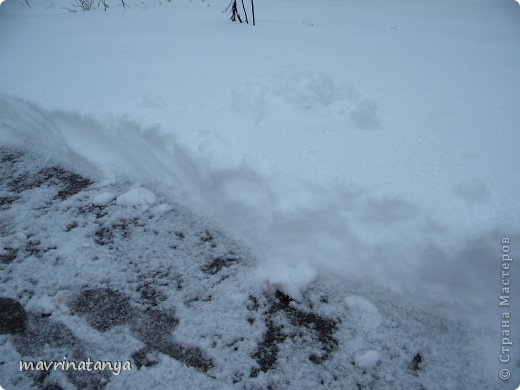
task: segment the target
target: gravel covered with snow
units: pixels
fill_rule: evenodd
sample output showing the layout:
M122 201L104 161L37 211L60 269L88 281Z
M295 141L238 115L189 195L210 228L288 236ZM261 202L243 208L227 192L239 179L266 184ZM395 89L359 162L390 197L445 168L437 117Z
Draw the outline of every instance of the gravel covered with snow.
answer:
M156 188L121 179L107 181L82 175L22 150L3 147L0 151L0 205L2 238L0 296L11 299L26 316L15 316L18 327L2 328L0 376L5 389L36 387L43 388L58 384L61 388L157 388L161 387L190 388L196 385L206 388L221 388L234 385L240 388L307 388L323 386L334 388L468 388L478 385L478 375L474 375L478 360L471 348L471 336L463 324L428 313L393 299L391 295L365 297L356 294L337 277L316 278L298 301L252 275L257 261L248 251L205 221L164 197ZM117 375L106 372L18 372L18 360L59 360L64 359L131 360L133 369Z
M520 318L520 302L512 298L508 307L498 307L501 283L500 250L503 237L510 239L509 253L515 260L520 239L520 139L518 135L520 91L518 38L520 31L520 8L513 0L293 0L264 0L257 7L257 26L230 22L219 1L104 0L87 13L79 11L77 0L0 0L0 226L0 386L7 388L205 388L478 389L510 388L520 382L520 350L513 346L508 365L513 377L506 383L498 379L501 337L510 337L516 347L520 342L516 318ZM86 359L132 361L132 370L116 375L107 372L19 372L19 359ZM520 280L514 261L507 277L514 295ZM511 334L501 333L501 311L511 314Z

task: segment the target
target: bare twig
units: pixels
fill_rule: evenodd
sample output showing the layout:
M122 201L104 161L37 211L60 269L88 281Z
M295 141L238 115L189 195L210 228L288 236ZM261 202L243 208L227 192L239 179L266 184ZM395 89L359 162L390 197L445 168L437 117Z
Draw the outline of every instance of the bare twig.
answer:
M236 0L233 0L232 2L231 15L230 19L233 21L235 21L238 19L239 22L242 23L242 20L238 11L237 4Z
M244 0L241 0L242 5L245 17L245 21L248 25L248 18L246 10L244 4Z
M231 0L229 4L227 6L222 12L222 13L226 13L229 9L233 3L233 0Z
M253 19L253 26L255 26L255 19L254 4L254 0L251 0L252 13Z
M76 2L75 4L71 4L75 7L79 8L83 11L87 11L91 10L94 4L94 0L75 0Z

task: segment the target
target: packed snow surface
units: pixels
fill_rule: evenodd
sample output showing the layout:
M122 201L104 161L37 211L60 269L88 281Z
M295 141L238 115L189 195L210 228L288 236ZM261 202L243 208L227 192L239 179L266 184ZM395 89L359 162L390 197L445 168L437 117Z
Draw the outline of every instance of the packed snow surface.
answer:
M96 179L100 189L89 195L92 208L114 207L115 216L148 213L157 217L171 212L171 202L182 204L247 248L258 261L249 267L250 283L267 283L301 305L313 287L334 275L346 285L391 298L464 323L467 329L478 333L486 369L472 372L496 380L500 320L497 305L500 283L499 259L502 236L520 243L520 153L520 91L519 62L520 7L511 0L417 0L271 1L256 4L257 26L233 24L220 12L227 4L211 0L202 2L164 2L108 1L110 9L81 12L69 0L7 1L0 8L0 145L35 151L46 159ZM336 297L352 322L370 338L379 332L386 315L377 304L354 292ZM27 244L28 233L16 224L3 234L0 256L9 256ZM359 366L378 367L387 354L376 345L351 349ZM55 298L40 294L27 306L48 312L59 308ZM520 272L512 273L511 285L520 285ZM81 283L90 283L96 278L89 273ZM69 251L80 245L79 240L68 244ZM389 372L388 383L399 383ZM110 187L123 180L132 184ZM510 309L519 314L517 302ZM463 379L448 377L458 384Z

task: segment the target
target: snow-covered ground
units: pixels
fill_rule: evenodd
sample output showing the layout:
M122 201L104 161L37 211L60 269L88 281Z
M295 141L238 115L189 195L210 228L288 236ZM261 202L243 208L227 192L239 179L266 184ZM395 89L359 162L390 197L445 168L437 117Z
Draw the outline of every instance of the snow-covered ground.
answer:
M366 286L347 284L342 277L322 276L317 278L298 301L258 279L252 271L258 262L239 245L161 193L157 187L134 182L128 179L96 181L96 176L75 173L39 156L16 149L0 150L1 172L2 251L0 255L2 270L0 294L19 301L27 313L23 323L24 332L0 336L0 378L5 389L46 388L57 385L63 388L224 388L235 385L241 388L393 388L477 388L483 379L473 371L485 368L474 341L480 335L463 323L404 302L401 296L384 294ZM119 374L52 371L48 374L37 372L19 372L19 360L78 361L89 358L93 360L132 361L133 369ZM494 381L484 377L487 389Z
M217 387L239 383L244 386L312 387L320 383L341 388L417 388L499 388L500 310L500 237L510 237L514 254L520 238L520 153L520 77L516 76L520 62L520 8L511 0L422 0L266 1L256 5L257 26L232 24L221 12L226 2L126 2L110 1L108 11L68 12L73 0L30 1L7 0L0 8L0 142L6 154L21 149L20 162L2 162L5 198L15 199L2 206L3 255L10 257L0 295L18 299L31 314L50 305L50 318L70 328L78 339L92 342L91 350L106 354L113 347L104 338L122 337L121 359L134 353L141 342L157 353L179 358L146 338L134 320L121 322L130 332L99 333L60 307L47 304L63 289L77 295L89 288L109 288L129 298L135 311L157 306L138 300L140 276L148 266L150 282L164 290L163 310L175 310L175 338L197 347L214 363L206 374L169 361L113 379L109 386L126 387L130 382L159 384L179 378ZM48 199L46 176L30 189L9 187L11 173L36 172L57 165L91 178L94 184L62 202ZM201 249L197 238L184 244L189 255L170 257L164 235L170 237L176 224L192 238L207 228L220 237L217 249ZM201 269L214 258L231 259L232 276L217 283ZM263 366L258 356L264 334L270 334L283 355L271 366ZM246 329L248 295L260 300L261 321ZM304 326L307 310L320 317L327 337ZM106 230L116 229L118 242L109 248L95 240ZM306 343L328 355L325 364L313 364ZM40 258L60 260L30 277ZM48 246L37 254L21 250L35 240ZM288 318L291 337L278 330L280 312ZM509 388L520 381L517 349ZM178 276L189 281L181 294L172 292ZM242 337L236 353L225 348L230 337ZM13 386L24 377L2 366ZM223 321L216 342L208 326ZM16 345L4 339L3 349L13 356ZM218 319L220 312L229 312L238 322ZM168 208L191 210L180 219ZM520 285L520 277L513 267L511 285ZM190 305L190 293L201 302L195 311ZM309 332L296 341L292 328ZM80 230L62 228L77 219ZM418 352L425 363L413 369ZM78 251L89 261L78 266ZM336 343L331 353L322 338ZM513 301L512 314L520 315L518 304ZM262 374L250 376L254 363ZM206 302L205 293L220 297ZM107 215L95 216L99 207Z

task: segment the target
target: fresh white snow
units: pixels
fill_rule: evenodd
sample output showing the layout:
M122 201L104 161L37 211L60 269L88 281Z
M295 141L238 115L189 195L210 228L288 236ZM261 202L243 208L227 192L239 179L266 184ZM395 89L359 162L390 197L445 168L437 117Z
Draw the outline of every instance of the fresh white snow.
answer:
M381 357L380 353L376 351L371 350L364 353L360 355L356 356L355 363L359 366L366 369L369 369L373 367L380 361Z
M147 189L140 186L135 188L134 188L116 198L116 204L124 206L132 207L143 210L147 209L156 202L157 198L154 193Z
M365 298L361 296L347 296L344 300L345 304L349 311L353 321L363 330L368 332L377 330L381 323L381 317L377 308L375 305Z
M9 0L0 6L0 146L20 146L96 179L101 183L87 201L97 207L114 207L114 220L148 213L158 218L169 216L175 202L182 204L250 249L258 262L249 269L247 283L278 288L302 305L315 284L340 279L336 307L323 310L338 310L366 335L355 352L356 365L370 370L389 356L377 343L389 335L380 329L391 315L379 305L399 304L464 324L464 331L474 335L484 369L472 370L474 376L500 386L496 379L500 321L498 311L500 238L506 236L520 243L520 153L520 78L518 74L519 57L520 9L512 0L319 0L266 0L256 5L257 26L233 24L221 12L228 3L213 0L185 2L127 1L127 8L112 0L108 11L70 12L72 0L27 0ZM26 245L29 213L17 217L16 230L1 238L0 255ZM27 305L34 310L59 312L56 295L48 296L45 287ZM61 272L79 283L107 279L94 265L75 279L65 265ZM157 367L138 372L144 385L153 377L157 387L170 377ZM63 243L65 253L96 251L93 244L79 240ZM185 377L187 368L167 357L174 371ZM130 379L120 376L110 384L117 388L127 387ZM402 388L391 372L385 374L389 387ZM208 386L207 377L193 375L193 385ZM193 328L186 324L175 331L188 336ZM520 272L512 273L512 285L520 285ZM239 303L222 302L220 307L240 307ZM520 312L516 303L511 308L517 316ZM444 375L434 368L428 375Z

